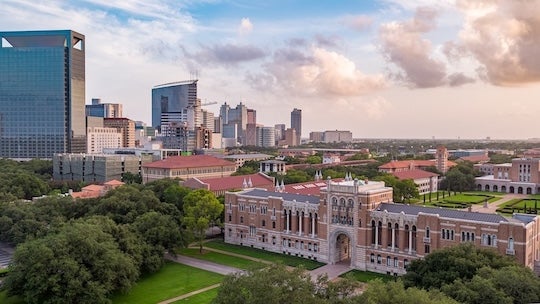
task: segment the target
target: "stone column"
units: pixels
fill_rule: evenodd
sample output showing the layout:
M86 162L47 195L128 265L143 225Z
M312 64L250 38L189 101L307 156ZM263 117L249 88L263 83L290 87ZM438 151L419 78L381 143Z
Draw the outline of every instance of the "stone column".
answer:
M312 229L312 238L316 237L315 236L315 223L316 225L315 217L315 213L312 213L311 221Z
M298 234L299 236L302 235L302 225L303 219L302 212L299 212L298 215L298 226L299 224L298 230Z
M290 231L290 210L287 210L286 213L286 232L289 233Z
M411 254L412 252L412 230L410 227L409 232L409 244L408 253Z
M378 248L378 229L379 231L378 226L378 221L375 221L375 248Z
M396 233L394 225L392 225L392 251L396 250L395 249L395 231Z

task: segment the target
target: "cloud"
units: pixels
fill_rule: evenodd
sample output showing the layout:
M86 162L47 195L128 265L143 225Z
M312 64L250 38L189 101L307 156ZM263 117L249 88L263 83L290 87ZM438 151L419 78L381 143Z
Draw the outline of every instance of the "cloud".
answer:
M343 41L342 40L339 36L335 35L328 35L316 34L314 38L317 45L318 46L328 48L336 48L340 46L338 45L341 45Z
M353 30L361 32L365 31L370 28L373 22L373 18L369 16L365 15L356 15L354 16L347 16L343 19L343 23L348 27Z
M260 88L264 86L269 90L286 90L289 94L309 96L324 96L328 97L345 96L359 96L385 87L386 83L383 75L367 75L358 70L354 62L341 54L318 47L312 47L307 49L283 48L275 51L272 60L264 65L264 72L257 74L249 74L246 80L254 87Z
M249 18L242 18L238 31L240 35L246 35L252 32L253 30L253 25Z
M459 39L457 43L460 47L460 51L455 53L464 57L472 55L480 64L478 70L481 78L495 85L510 86L540 81L540 26L540 2L536 1L490 0L486 1L458 1L458 6L465 16L465 23L459 35Z
M380 96L376 96L376 97L369 100L364 101L360 103L360 107L363 113L365 113L368 118L376 120L382 119L386 114L390 109L391 111L392 106L387 100Z
M238 63L260 59L266 56L266 52L261 48L251 45L240 45L229 43L224 44L217 44L209 46L202 46L202 49L193 54L185 52L186 56L200 65L207 65L213 63L228 65L233 65Z

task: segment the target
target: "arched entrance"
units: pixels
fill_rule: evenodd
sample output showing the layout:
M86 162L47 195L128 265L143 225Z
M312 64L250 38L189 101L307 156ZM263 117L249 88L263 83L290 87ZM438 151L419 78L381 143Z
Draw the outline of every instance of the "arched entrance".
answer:
M341 233L337 236L335 247L335 262L338 263L343 263L350 264L351 260L351 241L347 234Z

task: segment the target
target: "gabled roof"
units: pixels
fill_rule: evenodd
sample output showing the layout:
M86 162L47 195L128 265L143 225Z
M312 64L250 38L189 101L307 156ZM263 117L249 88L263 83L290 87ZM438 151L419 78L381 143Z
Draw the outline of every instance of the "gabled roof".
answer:
M313 181L301 183L289 184L285 185L284 184L285 188L283 192L303 195L307 195L318 196L320 193L320 189L327 186L327 180L320 180L318 181ZM338 182L343 181L343 178L336 179L332 179L333 182Z
M143 167L150 168L180 169L191 168L209 167L226 166L235 166L235 164L229 161L207 155L194 155L190 156L174 156L166 158L166 159L149 163L143 164Z
M417 179L421 179L435 177L439 176L438 174L419 169L413 169L413 170L394 172L390 173L393 175L397 178L401 180L410 179L416 180Z
M247 185L250 187L261 187L271 185L273 185L274 182L272 178L264 174L257 173L257 174L234 176L223 177L217 178L211 178L199 179L200 182L209 185L209 191L214 191L240 189L244 188L244 182L249 183L251 180L251 186Z
M425 207L421 206L392 203L381 203L376 210L379 211L387 211L390 213L402 213L410 215L417 215L420 213L438 215L442 218L448 218L491 223L508 222L508 219L498 214L482 213L456 210L444 208Z
M122 182L114 179L104 183L104 185L117 186L123 185L126 184Z
M253 189L251 190L247 190L243 192L238 193L238 195L243 196L249 196L266 198L270 197L277 197L281 198L285 201L292 201L294 200L298 202L307 202L313 204L317 204L321 201L318 196L302 195L299 194L285 193L268 191L260 189Z
M490 161L490 157L486 155L473 155L471 156L465 156L458 159L458 161L469 161L475 163L483 162L487 162Z

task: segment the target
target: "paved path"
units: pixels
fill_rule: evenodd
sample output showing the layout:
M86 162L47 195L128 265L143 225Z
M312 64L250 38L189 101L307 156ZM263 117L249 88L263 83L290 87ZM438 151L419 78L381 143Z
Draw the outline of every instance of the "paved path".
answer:
M220 284L215 284L198 290L190 292L180 296L163 301L158 303L159 304L168 304L187 298L200 293L205 292L212 289L219 287L222 284L218 283Z
M176 262L190 266L217 273L224 275L226 275L239 272L243 272L243 270L233 267L223 265L207 261L180 255L174 256L167 254L165 256L166 259Z
M501 205L513 199L522 199L528 197L528 195L518 194L506 194L502 196L502 198L498 200L491 203L490 203L485 207L483 203L471 205L471 211L473 212L488 213L496 213L497 208ZM463 209L468 211L468 208Z
M349 264L337 263L339 264L327 264L314 270L310 271L310 275L312 276L312 279L316 279L319 275L326 274L328 275L328 279L331 280L338 278L339 276L340 275L349 271L352 269Z

